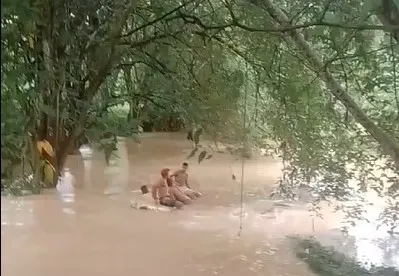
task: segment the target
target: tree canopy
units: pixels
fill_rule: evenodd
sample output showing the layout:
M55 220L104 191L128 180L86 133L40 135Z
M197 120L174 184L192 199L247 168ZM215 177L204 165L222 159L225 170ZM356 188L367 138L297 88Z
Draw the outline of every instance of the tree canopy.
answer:
M355 178L363 190L374 189L391 197L393 205L398 206L399 186L399 119L398 72L399 3L394 0L339 0L295 1L247 0L230 1L194 0L141 1L121 0L114 1L50 0L17 1L3 0L2 5L2 176L6 175L25 158L33 159L32 141L48 140L56 151L52 165L60 172L69 151L83 138L98 139L123 128L127 136L137 132L140 126L162 130L200 125L217 140L263 146L273 141L280 145L276 150L285 162L285 172L280 184L283 191L293 191L297 185L306 185L318 192L322 199L330 197L341 199L353 193L348 181ZM129 110L127 116L114 115L112 107L127 105ZM382 181L388 182L389 189L383 189ZM384 172L376 176L377 166Z

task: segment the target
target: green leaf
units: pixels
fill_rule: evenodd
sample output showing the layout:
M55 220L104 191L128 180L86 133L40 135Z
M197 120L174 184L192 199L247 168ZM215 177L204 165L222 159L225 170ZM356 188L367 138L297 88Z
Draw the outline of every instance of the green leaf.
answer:
M327 12L324 17L324 20L323 21L327 23L337 24L342 22L340 16L338 14L331 12Z
M375 0L364 0L361 8L360 15L360 19L363 20L367 18L369 13L370 13L374 6L374 4Z
M237 86L235 87L241 87L244 83L244 74L241 70L237 70L232 74L231 79L232 77L231 81Z
M367 83L364 88L366 91L372 91L374 89L375 85L375 83L374 83L370 81L370 82Z
M316 37L323 34L324 28L321 26L315 26L317 27L309 28L304 30L304 35L307 40L311 39L316 36Z
M204 151L201 152L198 157L198 164L200 164L205 157L207 153L205 149Z

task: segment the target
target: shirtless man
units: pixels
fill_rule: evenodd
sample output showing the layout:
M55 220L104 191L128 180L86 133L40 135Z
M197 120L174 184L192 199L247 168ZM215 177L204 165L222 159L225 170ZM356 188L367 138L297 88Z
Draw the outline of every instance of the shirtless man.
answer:
M177 199L176 200L181 202L187 205L191 204L192 202L191 198L184 194L181 190L172 179L171 177L168 177L166 181L169 188L169 193L174 195L173 196Z
M188 175L187 171L188 167L188 163L184 162L182 165L182 169L180 169L171 174L171 177L174 177L177 185L182 192L187 196L192 199L196 199L196 198L201 196L201 193L198 192L194 190L189 186L188 181Z
M182 208L184 204L176 199L175 195L169 191L169 188L167 182L168 176L170 169L166 168L161 171L161 174L162 178L161 178L152 185L152 187L151 191L153 199L156 201L157 205L159 204L170 207L177 207L175 208L180 209Z

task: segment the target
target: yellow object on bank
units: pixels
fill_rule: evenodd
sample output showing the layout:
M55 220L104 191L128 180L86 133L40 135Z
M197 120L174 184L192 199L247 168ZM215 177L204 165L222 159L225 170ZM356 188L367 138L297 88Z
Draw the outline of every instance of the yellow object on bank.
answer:
M44 150L49 156L54 157L55 154L53 149L51 145L47 140L42 140L44 141L38 141L37 143L37 147L40 154L40 155L42 154L42 150Z
M54 178L55 168L47 161L45 161L44 168L44 179L45 183L52 183Z
M35 47L34 43L34 39L33 35L28 35L28 43L30 47L30 48L34 49L34 45Z
M42 141L38 141L37 144L37 148L39 152L40 156L44 161L45 162L43 166L45 167L43 168L44 174L44 181L47 183L52 183L54 178L55 169L48 159L47 161L43 155L42 154L44 150L50 157L54 157L55 155L54 151L51 145L48 141L44 140Z

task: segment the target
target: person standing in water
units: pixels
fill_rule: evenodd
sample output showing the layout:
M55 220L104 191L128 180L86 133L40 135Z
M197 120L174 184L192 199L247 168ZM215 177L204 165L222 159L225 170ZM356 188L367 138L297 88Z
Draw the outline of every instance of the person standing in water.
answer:
M187 196L192 199L195 199L201 196L201 193L200 193L196 191L191 188L188 182L188 174L187 172L188 168L188 164L189 163L185 162L182 164L182 168L178 170L171 174L171 177L174 177L174 179L177 185L182 192Z
M167 182L169 174L170 169L166 168L161 171L161 178L155 182L152 186L151 192L152 194L153 199L155 200L157 205L159 204L170 207L177 207L175 208L180 209L182 208L184 204L176 199L176 198L173 193L169 191L169 187Z

